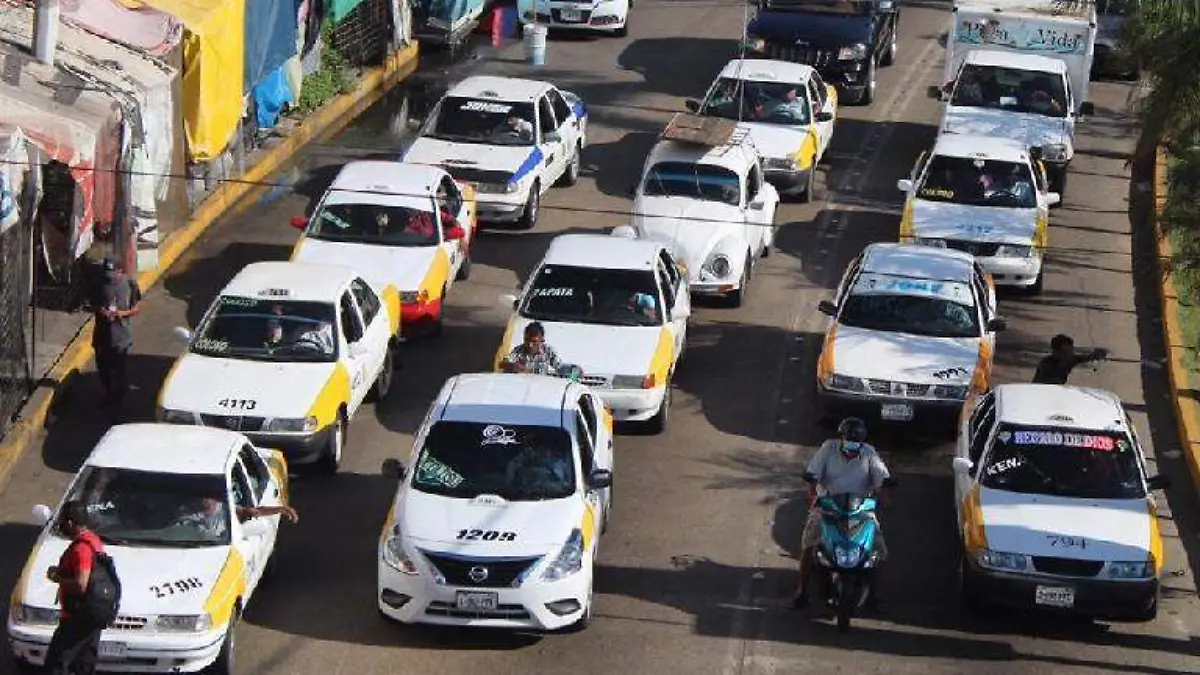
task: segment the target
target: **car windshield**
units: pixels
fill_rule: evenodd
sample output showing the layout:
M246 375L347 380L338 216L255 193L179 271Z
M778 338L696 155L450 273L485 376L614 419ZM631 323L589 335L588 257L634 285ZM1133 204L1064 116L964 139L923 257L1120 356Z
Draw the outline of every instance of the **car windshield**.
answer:
M928 201L944 202L967 205L1007 208L1037 208L1035 188L1031 171L1027 164L1014 162L935 155L930 161L924 179L917 191L918 198Z
M729 119L792 126L810 124L810 111L804 85L772 82L747 81L730 78L720 78L707 97L700 111L702 115Z
M470 500L480 495L496 495L508 501L537 501L567 498L576 492L576 474L571 438L563 428L548 426L531 426L453 421L439 421L431 427L417 460L411 486L422 492Z
M838 320L842 325L869 330L888 332L898 332L931 337L962 338L975 338L981 335L979 320L969 288L963 284L864 274L844 302Z
M522 316L534 320L626 326L654 326L664 324L655 277L651 271L618 270L554 265L546 265L539 270L525 298L521 311Z
M81 501L88 511L90 528L106 543L157 546L220 546L230 544L230 506L224 477L217 475L176 474L141 471L132 469L89 466L84 468L66 501ZM150 448L151 452L169 452L170 448Z
M980 482L985 487L1011 492L1097 499L1140 499L1146 496L1145 488L1136 448L1124 433L1111 431L1091 431L1010 425L1005 424L1000 427L982 470Z
M273 297L261 298L222 295L197 329L190 348L193 353L216 357L279 361L332 362L336 358L335 313L332 303L286 300Z
M832 14L856 16L869 15L874 7L874 0L762 0L764 8L771 11Z
M447 141L496 145L529 146L534 144L535 115L533 103L516 103L485 99L476 99L460 97L446 97L441 101L436 114L436 120L428 136Z
M1067 111L1067 103L1064 77L1059 73L972 64L967 64L962 69L951 100L952 105L996 109L1064 118Z
M415 247L437 245L439 241L435 215L431 211L402 206L391 206L375 204L341 204L324 204L310 222L306 234L310 238L331 241L402 247ZM430 210L434 206L431 199Z
M661 162L656 164L647 172L643 185L643 194L647 196L673 196L726 203L735 206L740 205L741 193L741 182L739 176L729 169L712 165L682 162Z

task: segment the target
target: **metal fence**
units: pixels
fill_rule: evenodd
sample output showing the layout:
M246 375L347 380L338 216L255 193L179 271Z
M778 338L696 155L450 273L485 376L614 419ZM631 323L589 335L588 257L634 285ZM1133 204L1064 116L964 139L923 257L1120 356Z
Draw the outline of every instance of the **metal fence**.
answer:
M28 228L22 223L0 234L0 421L0 434L6 433L10 424L32 389L33 381L29 350L31 343L27 335L30 323L31 241Z
M333 44L352 66L357 67L375 66L382 63L387 54L392 36L392 20L390 6L388 0L365 0L355 8L333 28Z

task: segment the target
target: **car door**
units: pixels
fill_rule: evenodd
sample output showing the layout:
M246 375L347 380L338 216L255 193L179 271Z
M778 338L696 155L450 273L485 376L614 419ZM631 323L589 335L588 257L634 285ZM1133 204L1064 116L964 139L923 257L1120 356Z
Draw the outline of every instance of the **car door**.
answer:
M350 377L351 383L350 399L347 404L350 415L354 414L364 399L373 381L372 374L377 372L377 367L372 363L373 355L369 345L370 341L366 327L350 289L343 291L338 307L339 323L346 348L339 353L339 358Z
M440 245L450 261L451 269L446 283L448 287L452 286L469 248L471 233L471 216L469 207L458 186L450 176L443 176L439 185L447 196L446 203L446 209L463 229L465 236L461 239L449 241L446 237L446 223L441 223L438 234Z
M686 272L667 249L663 248L659 253L659 263L665 271L670 283L670 288L674 298L674 304L671 308L672 320L680 322L680 327L684 336L680 343L681 350L686 338L686 333L691 314L690 293Z
M547 95L540 95L537 102L540 147L545 163L545 170L542 186L543 192L556 182L562 174L569 160L569 156L563 138L559 132L559 126Z
M593 468L598 468L595 446L597 438L593 430L588 425L577 403L574 412L576 427L576 434L580 458L580 472L584 488L584 497L587 507L592 513L592 521L595 530L587 536L594 541L597 539L605 512L606 503L605 490L593 490L587 486L587 476Z
M236 516L237 509L251 509L258 505L254 493L254 489L239 459L233 464L228 477L233 504L234 538L233 544L244 561L248 595L256 587L261 576L272 541L268 535L262 534L255 535L247 530Z
M954 472L956 505L961 509L961 505L975 484L983 454L995 424L995 395L991 392L979 396L971 413L966 419L964 427L959 435L956 452L958 457L965 457L973 462L974 466L970 472L964 473Z
M593 442L592 446L595 454L595 468L607 469L611 471L613 467L613 431L604 421L605 404L593 393L589 391L582 394L579 401L580 410L588 427L592 432Z
M832 137L837 114L836 103L829 95L827 85L815 70L811 74L808 85L809 96L811 105L812 115L818 138L818 158L823 157L828 147ZM832 118L827 121L816 121L818 112L831 112Z
M678 303L674 284L661 259L655 261L655 277L660 290L661 305L665 310L663 314L664 324L667 330L671 332L674 347L673 352L676 359L682 353L684 342L686 338L686 315L681 316L676 310Z
M564 141L564 145L568 153L568 158L582 146L582 140L583 130L581 126L581 121L575 114L573 109L562 94L556 88L551 88L547 93L558 124L558 130Z
M373 377L385 363L392 336L390 322L382 300L371 285L363 278L357 277L351 281L350 289L367 333L365 340L370 350L369 373Z

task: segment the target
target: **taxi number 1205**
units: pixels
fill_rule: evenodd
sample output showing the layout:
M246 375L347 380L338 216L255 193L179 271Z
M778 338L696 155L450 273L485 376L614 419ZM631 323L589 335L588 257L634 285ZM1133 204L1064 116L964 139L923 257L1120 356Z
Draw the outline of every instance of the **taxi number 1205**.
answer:
M516 533L508 531L503 531L472 529L464 529L458 531L456 539L461 540L506 541L514 541L516 538Z

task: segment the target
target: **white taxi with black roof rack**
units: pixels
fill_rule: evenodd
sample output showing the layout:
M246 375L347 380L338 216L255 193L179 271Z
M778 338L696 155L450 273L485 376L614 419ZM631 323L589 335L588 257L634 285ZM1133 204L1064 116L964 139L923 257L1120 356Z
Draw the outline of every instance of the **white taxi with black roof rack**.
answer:
M536 320L544 327L546 344L552 347L564 363L578 366L582 371L581 381L588 386L610 407L617 421L645 423L654 433L665 429L671 404L671 380L685 344L691 308L687 275L666 246L659 241L633 239L617 235L569 234L555 237L542 261L535 268L520 296L502 296L501 303L514 309L494 359L494 369L523 341L524 328Z
M1019 141L1002 138L943 133L938 136L932 149L920 154L909 178L898 181L898 188L907 194L898 238L901 242L953 248L971 253L993 276L996 284L1040 291L1043 283L1043 260L1048 244L1049 208L1061 201L1060 194L1048 191L1044 168Z
M18 664L42 666L58 620L57 585L47 579L46 570L57 563L71 541L59 529L61 510L68 501L82 501L90 516L89 528L101 539L123 585L116 622L101 634L98 665L101 670L123 672L211 672L227 675L233 670L236 626L272 560L280 515L241 520L234 515L237 509L286 505L288 500L288 468L281 452L257 448L243 435L227 430L159 424L128 424L111 427L84 461L58 507L38 506L33 511L43 528L13 590L7 627L10 647Z
M393 348L400 325L399 295L393 285L379 289L354 270L343 266L292 262L259 262L244 267L220 292L193 332L179 327L175 333L188 344L188 350L171 367L158 396L158 420L170 423L214 426L239 431L261 445L283 449L292 465L317 463L328 474L339 470L349 423L367 397L379 399L389 393L393 372Z
M593 572L600 537L606 528L611 511L613 458L612 418L593 392L573 380L548 376L486 373L458 375L446 381L419 429L407 470L395 458L384 462L384 473L400 477L400 484L380 536L378 566L378 609L385 617L404 623L427 623L530 630L585 628L592 614Z
M475 190L468 185L461 186L440 167L386 161L363 160L345 164L309 218L295 217L291 224L305 232L292 252L292 261L337 264L355 268L380 287L399 288L403 329L407 335L420 332L442 333L445 298L455 281L467 279L471 270L470 249L476 229Z
M970 604L991 603L1023 608L1070 612L1104 618L1148 621L1156 617L1164 555L1153 491L1169 487L1165 476L1151 476L1138 435L1118 396L1105 390L1060 385L1006 384L973 398L963 411L953 467L961 549L960 575L963 597Z
M819 310L830 317L817 367L817 385L823 408L830 413L850 413L891 422L910 422L919 416L955 418L970 393L989 390L996 335L1006 324L997 316L995 288L986 272L965 252L909 244L877 243L868 246L848 264L833 301L821 301Z
M491 76L472 76L451 87L435 106L413 142L402 155L405 162L443 166L458 181L471 184L478 193L478 218L491 222L516 222L525 229L534 227L540 212L540 198L554 184L573 185L580 175L582 149L586 146L587 108L581 97L543 81Z

